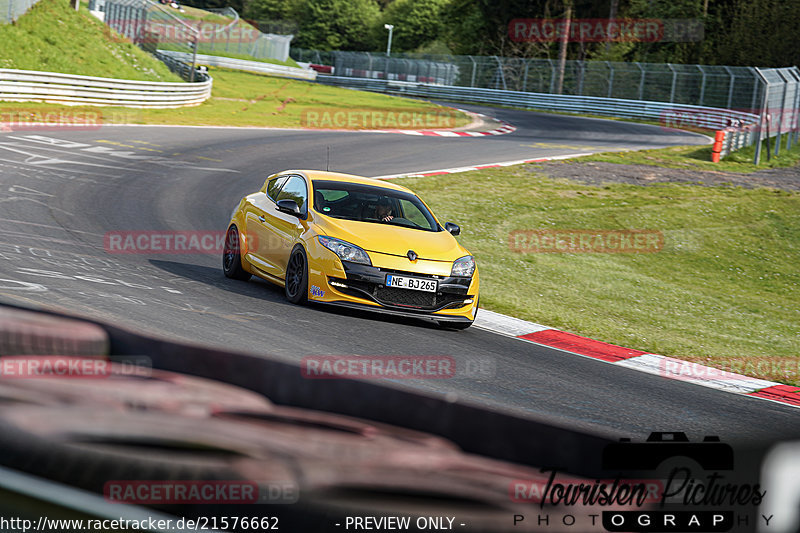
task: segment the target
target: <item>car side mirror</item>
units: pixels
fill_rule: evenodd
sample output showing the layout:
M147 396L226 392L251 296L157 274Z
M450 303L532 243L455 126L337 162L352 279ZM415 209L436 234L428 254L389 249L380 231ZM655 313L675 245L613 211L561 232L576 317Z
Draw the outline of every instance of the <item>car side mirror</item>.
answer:
M277 209L282 212L295 216L300 217L302 214L299 207L295 201L290 199L277 200Z
M450 222L446 222L444 227L446 231L450 232L452 235L456 236L460 234L460 227L456 224Z

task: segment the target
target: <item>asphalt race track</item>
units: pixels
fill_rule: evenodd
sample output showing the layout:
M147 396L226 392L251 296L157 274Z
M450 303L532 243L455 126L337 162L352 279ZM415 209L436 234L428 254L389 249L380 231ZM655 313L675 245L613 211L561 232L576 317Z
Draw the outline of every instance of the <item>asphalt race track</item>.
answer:
M392 134L165 127L108 127L85 131L20 131L0 134L0 301L47 306L104 319L149 333L297 361L307 355L452 355L462 364L469 358L490 363L495 376L478 378L462 375L452 379L396 383L459 398L615 436L646 437L650 431L684 431L692 437L713 434L741 443L771 442L800 436L797 408L669 380L471 328L465 331L443 331L421 322L337 311L321 307L297 307L286 302L281 289L261 281L235 282L222 276L220 255L108 254L103 250L106 231L171 230L224 231L231 210L242 196L259 188L268 174L288 168L325 168L326 147L330 145L332 170L374 176L610 149L645 148L708 142L702 137L646 125L487 108L483 110L517 126L515 134L478 138L436 138ZM470 220L457 220L466 229Z

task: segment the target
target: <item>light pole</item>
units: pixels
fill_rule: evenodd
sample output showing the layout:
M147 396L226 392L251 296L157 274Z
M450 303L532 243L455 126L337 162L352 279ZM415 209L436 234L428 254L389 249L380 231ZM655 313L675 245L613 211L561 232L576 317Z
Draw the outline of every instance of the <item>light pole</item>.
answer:
M394 26L390 24L385 24L384 27L389 30L388 40L387 45L387 49L386 53L387 57L390 56L391 49L392 35Z

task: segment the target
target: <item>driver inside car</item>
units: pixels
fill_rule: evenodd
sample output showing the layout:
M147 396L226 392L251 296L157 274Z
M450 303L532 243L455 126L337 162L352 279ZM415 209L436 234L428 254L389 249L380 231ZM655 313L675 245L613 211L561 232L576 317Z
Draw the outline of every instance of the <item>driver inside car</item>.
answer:
M389 222L394 218L392 214L392 209L388 202L382 202L377 205L375 211L377 219L383 222Z

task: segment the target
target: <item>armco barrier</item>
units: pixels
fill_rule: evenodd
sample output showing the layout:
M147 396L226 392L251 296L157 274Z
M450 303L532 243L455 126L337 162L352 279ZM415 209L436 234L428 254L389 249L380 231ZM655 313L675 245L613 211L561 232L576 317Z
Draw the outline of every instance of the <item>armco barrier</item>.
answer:
M67 104L102 105L149 108L165 108L198 105L210 97L213 80L209 78L202 82L192 83L153 82L95 77L67 74L9 69L0 69L0 100L11 101L40 101Z
M636 118L663 121L672 113L679 112L691 113L700 117L703 127L721 130L734 124L745 125L758 123L758 115L725 109L662 102L595 97L523 92L452 86L442 86L418 83L386 80L332 76L318 76L317 81L325 84L355 88L365 90L441 100L492 104L553 111L591 114L625 118Z
M226 57L214 56L198 54L196 57L197 64L227 68L284 77L301 79L313 81L317 78L317 72L313 70L267 63L259 61L242 60ZM158 53L186 62L192 60L192 55L187 53L164 50L159 50Z

